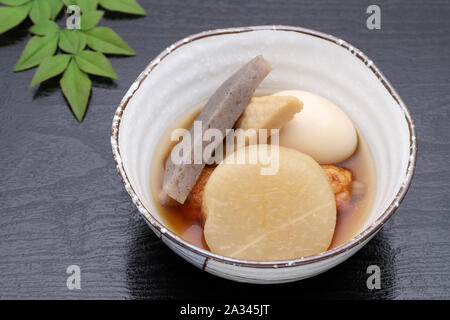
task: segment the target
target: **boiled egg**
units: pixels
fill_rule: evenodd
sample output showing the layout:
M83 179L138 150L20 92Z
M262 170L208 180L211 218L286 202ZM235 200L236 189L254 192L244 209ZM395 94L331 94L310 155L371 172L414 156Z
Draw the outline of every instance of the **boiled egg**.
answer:
M295 149L309 155L321 164L335 164L343 161L350 157L354 152L357 146L357 133L354 125L350 118L336 105L327 99L318 95L306 91L296 90L288 90L275 93L274 96L292 96L296 97L303 102L303 110L295 115L294 118L283 126L279 133L279 142L281 146Z

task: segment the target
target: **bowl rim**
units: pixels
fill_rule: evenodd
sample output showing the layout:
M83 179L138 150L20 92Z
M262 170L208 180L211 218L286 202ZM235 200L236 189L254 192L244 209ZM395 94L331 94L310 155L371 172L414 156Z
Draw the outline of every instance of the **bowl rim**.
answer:
M332 35L313 30L295 26L273 25L260 25L209 30L188 36L172 44L153 59L133 83L121 101L114 115L111 131L111 142L113 155L118 173L125 187L133 202L143 216L147 223L159 231L160 238L165 237L176 244L205 258L202 269L204 270L208 261L212 260L223 263L243 267L268 268L282 268L310 264L325 260L339 255L370 239L394 213L405 196L411 184L415 169L417 153L417 141L415 125L409 110L399 95L384 75L368 57L361 51L347 42ZM372 224L345 243L331 250L316 255L288 260L272 261L256 261L231 258L213 253L189 243L169 230L158 221L143 204L135 192L126 174L120 152L119 139L119 130L123 113L128 103L145 79L158 64L171 53L187 44L204 38L224 35L268 30L273 31L285 31L298 33L315 37L331 42L345 49L363 62L366 67L370 69L386 89L402 111L408 124L410 143L410 150L408 164L402 183L397 192L395 197L386 210Z

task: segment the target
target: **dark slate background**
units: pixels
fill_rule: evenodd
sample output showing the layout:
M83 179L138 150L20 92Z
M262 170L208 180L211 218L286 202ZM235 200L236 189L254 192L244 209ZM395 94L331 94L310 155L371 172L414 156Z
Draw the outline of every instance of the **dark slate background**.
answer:
M285 1L139 0L149 15L143 18L109 12L100 24L114 28L137 52L137 57L111 57L112 64L120 77L116 82L96 78L86 120L81 125L74 119L58 87L58 80L48 82L35 89L28 89L35 69L15 74L11 71L29 37L26 24L0 37L0 151L0 298L95 298L156 299L250 297L344 299L365 299L450 298L450 199L450 129L450 2L446 0L425 1L421 0L375 1L382 8L382 29L370 31L366 27L366 8L374 1L358 0L341 1L321 0L299 0ZM175 255L150 231L131 202L116 172L110 148L110 127L114 111L127 89L152 58L166 47L184 36L209 29L261 24L281 24L302 26L332 34L353 44L374 60L399 92L410 109L417 125L419 148L417 168L412 187L399 210L376 237L355 256L327 273L304 281L283 285L263 286L234 283L202 272ZM366 267L372 264L380 265L382 273L381 290L369 291L366 286ZM69 291L66 287L66 267L72 264L81 266L81 291Z

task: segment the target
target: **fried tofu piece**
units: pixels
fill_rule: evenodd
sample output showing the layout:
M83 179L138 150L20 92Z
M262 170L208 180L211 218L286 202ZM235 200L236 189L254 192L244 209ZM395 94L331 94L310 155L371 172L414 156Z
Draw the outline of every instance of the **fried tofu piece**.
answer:
M262 96L252 98L239 119L236 124L236 128L247 129L280 129L289 121L293 119L294 115L302 110L303 104L298 98L291 96Z
M213 167L205 167L202 171L196 183L190 193L185 203L181 207L181 211L185 217L191 220L201 220L201 208L203 195L203 191L208 180L210 176L214 169Z
M327 175L336 199L336 204L339 209L343 207L344 202L350 199L351 197L352 172L347 169L333 165L321 165L322 169L326 172Z
M263 144L270 143L270 137L272 133L272 129L281 129L283 126L294 118L295 114L301 111L303 107L303 103L298 98L291 96L260 96L253 97L236 123L235 128L235 136L232 145L224 144L223 155L235 152L238 148L259 143ZM260 141L260 129L266 130L266 136L262 135Z
M200 209L202 204L203 191L208 180L214 169L213 167L205 167L202 171L196 183L190 193L188 200L185 204L185 206L191 208Z

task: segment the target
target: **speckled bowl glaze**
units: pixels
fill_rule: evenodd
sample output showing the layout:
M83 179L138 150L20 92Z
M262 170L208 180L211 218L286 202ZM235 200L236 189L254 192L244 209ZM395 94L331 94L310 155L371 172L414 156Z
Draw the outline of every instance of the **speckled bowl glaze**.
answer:
M344 41L330 35L298 27L278 26L259 26L214 30L190 36L173 44L153 59L133 84L121 102L114 116L111 137L112 150L119 174L129 195L145 220L158 237L179 255L194 265L212 274L237 281L263 284L288 282L310 277L325 271L348 259L369 241L396 210L406 193L414 174L417 144L414 124L408 109L392 86L370 59L359 50ZM227 77L249 60L260 53L273 65L274 69L262 83L260 89L302 89L322 95L337 104L350 116L366 139L373 155L376 168L377 188L373 205L366 222L355 237L343 245L318 255L286 261L246 261L221 256L199 248L181 239L166 226L155 205L151 190L150 168L157 145L163 135L180 115L185 114L201 102L206 100Z

